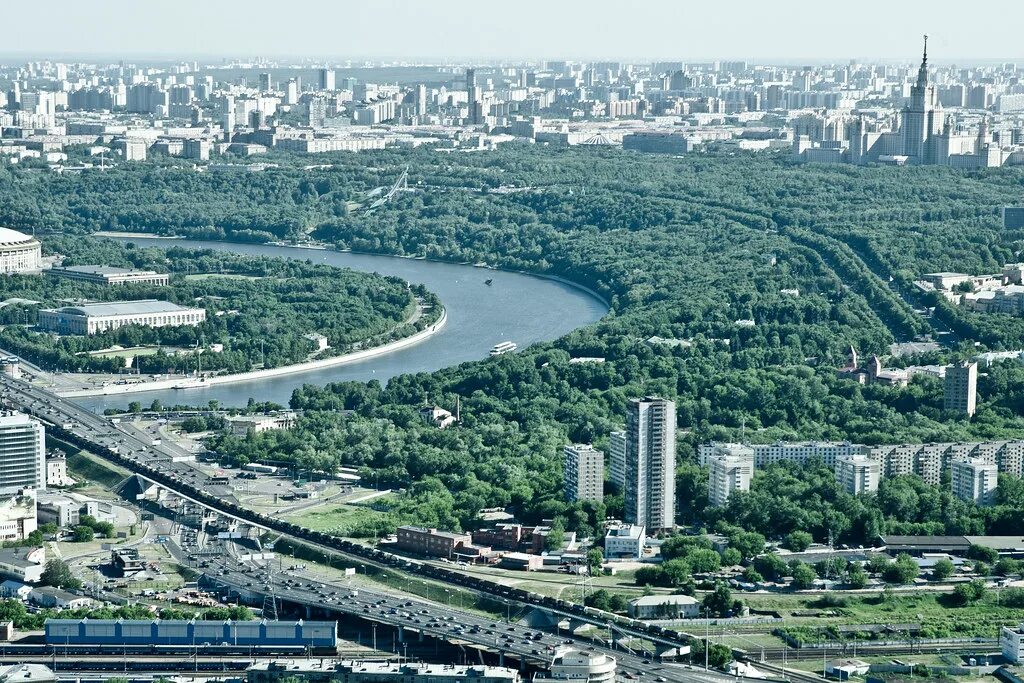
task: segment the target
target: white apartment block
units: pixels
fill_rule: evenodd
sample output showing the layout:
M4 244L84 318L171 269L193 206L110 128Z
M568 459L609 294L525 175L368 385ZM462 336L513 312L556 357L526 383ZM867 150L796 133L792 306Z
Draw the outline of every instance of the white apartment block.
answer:
M643 550L646 540L645 529L641 526L623 524L608 528L605 538L604 553L606 558L621 558L638 559L642 558Z
M834 467L840 457L867 453L865 446L848 442L788 442L778 441L770 444L711 443L699 446L698 451L699 463L706 467L711 457L722 455L752 455L754 468L760 468L775 462L794 461L804 463L818 458L827 466Z
M43 425L26 414L14 412L15 413L0 413L0 493L13 493L22 489L46 489L45 466L45 437Z
M707 466L712 457L733 455L753 458L755 469L773 462L788 460L804 463L811 459L818 459L834 468L842 457L864 456L878 463L880 477L916 474L931 486L940 486L943 472L951 468L951 463L958 459L972 459L995 465L998 472L1020 477L1024 476L1024 441L993 441L987 442L912 444L890 444L871 446L841 442L807 443L744 444L711 442L697 447L700 465Z
M962 500L975 503L980 506L994 505L998 483L998 473L996 464L987 463L980 459L955 460L952 464L952 491L955 496Z
M872 492L877 490L880 478L880 466L878 462L865 456L843 456L836 462L835 473L837 481L849 494L856 495Z
M563 453L563 466L565 497L567 501L572 502L579 500L603 500L604 466L604 454L590 445L577 444L565 446Z
M612 484L620 491L624 490L625 484L626 431L614 431L609 434L608 445L609 469L609 477Z
M723 455L713 457L708 460L709 470L709 499L711 504L717 506L725 505L734 491L749 491L754 466L752 458L733 455Z

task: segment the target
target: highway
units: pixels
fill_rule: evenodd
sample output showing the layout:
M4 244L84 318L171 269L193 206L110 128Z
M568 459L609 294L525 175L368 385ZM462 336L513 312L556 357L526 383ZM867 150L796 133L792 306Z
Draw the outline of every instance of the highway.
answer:
M237 503L229 486L212 484L207 475L192 467L182 457L184 450L173 448L165 442L155 443L147 436L82 408L45 390L0 374L3 401L8 406L28 413L71 434L103 455L110 451L130 470L133 464L150 479L157 473L161 484L185 498L195 500L185 491L208 494L207 501L197 501L225 515L268 529L272 528L248 518L254 515L237 512ZM376 607L366 604L366 598L349 599L345 587L307 581L300 587L290 577L277 575L274 579L274 593L280 599L416 630L454 642L461 642L541 664L549 663L553 647L573 645L573 640L533 630L528 641L524 627L499 623L474 614L421 601L404 600L384 593L371 593ZM724 683L728 676L675 664L652 664L654 658L628 654L596 639L592 643L580 644L615 657L620 662L622 677ZM223 558L197 570L224 588L259 596L270 590L253 567L243 573L235 560ZM301 536L285 533L287 537L333 552L338 549L318 545ZM210 496L232 506L227 510L209 502ZM601 620L592 617L583 619L602 626ZM365 564L366 557L353 556ZM406 605L412 601L415 614ZM651 638L644 634L634 634L640 638Z

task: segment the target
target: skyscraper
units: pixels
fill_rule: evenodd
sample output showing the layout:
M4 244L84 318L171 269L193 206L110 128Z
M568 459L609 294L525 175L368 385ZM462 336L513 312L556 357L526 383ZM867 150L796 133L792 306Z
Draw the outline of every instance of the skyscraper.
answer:
M928 78L927 51L927 36L925 36L923 57L918 73L916 82L911 89L910 101L901 114L903 118L901 127L903 154L908 157L908 163L917 164L933 163L934 152L932 148L934 144L933 137L943 132L944 119L934 86L929 85Z
M604 454L590 445L566 445L563 452L563 465L565 496L567 501L572 502L579 500L603 500L604 464Z
M271 74L268 72L264 72L259 75L258 87L261 93L265 93L271 91Z
M335 90L335 70L328 68L322 68L319 73L319 90L330 91Z
M669 400L655 397L630 400L627 415L625 473L625 522L642 526L650 530L674 528L675 514L675 480L676 418L675 403Z
M40 489L46 487L45 472L45 438L43 425L26 414L14 412L12 413L0 413L0 493L10 493L26 488Z
M944 409L956 412L969 417L974 415L976 411L977 393L977 380L978 374L977 363L964 361L947 367L944 382Z

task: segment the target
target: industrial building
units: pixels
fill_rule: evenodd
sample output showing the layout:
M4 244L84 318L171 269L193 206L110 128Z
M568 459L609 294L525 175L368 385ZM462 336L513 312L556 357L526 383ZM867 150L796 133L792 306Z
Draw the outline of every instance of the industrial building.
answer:
M321 647L335 647L337 643L337 622L302 621L156 620L61 619L47 619L44 626L46 644L127 644L144 645L151 644L174 645L211 644L254 645L287 645Z
M42 264L40 242L33 237L7 228L0 227L0 274L30 274L39 272Z
M108 286L126 284L140 284L160 286L166 286L169 282L169 275L147 270L139 270L105 266L83 265L81 266L54 267L46 271L51 275L67 279Z
M170 302L154 300L91 303L39 311L38 325L42 329L63 334L92 335L109 331L128 325L141 325L149 327L157 327L177 325L198 326L206 319L206 310L199 308L186 308Z

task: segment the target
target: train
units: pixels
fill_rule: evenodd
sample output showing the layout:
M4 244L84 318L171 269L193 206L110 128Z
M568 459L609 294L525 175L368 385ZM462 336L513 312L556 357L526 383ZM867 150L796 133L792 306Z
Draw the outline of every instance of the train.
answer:
M319 648L337 648L337 621L269 621L165 620L47 619L44 625L44 640L49 645L126 645L209 646L214 645L237 646L287 646Z
M85 447L157 483L162 484L214 509L256 525L372 562L387 565L427 577L458 585L499 598L559 611L568 615L593 620L657 638L677 646L691 645L689 636L671 629L548 596L541 595L474 576L469 576L448 568L422 562L300 526L273 516L259 513L233 502L222 499L211 493L147 463L134 460L82 438L67 430L57 428L58 435L73 443Z

